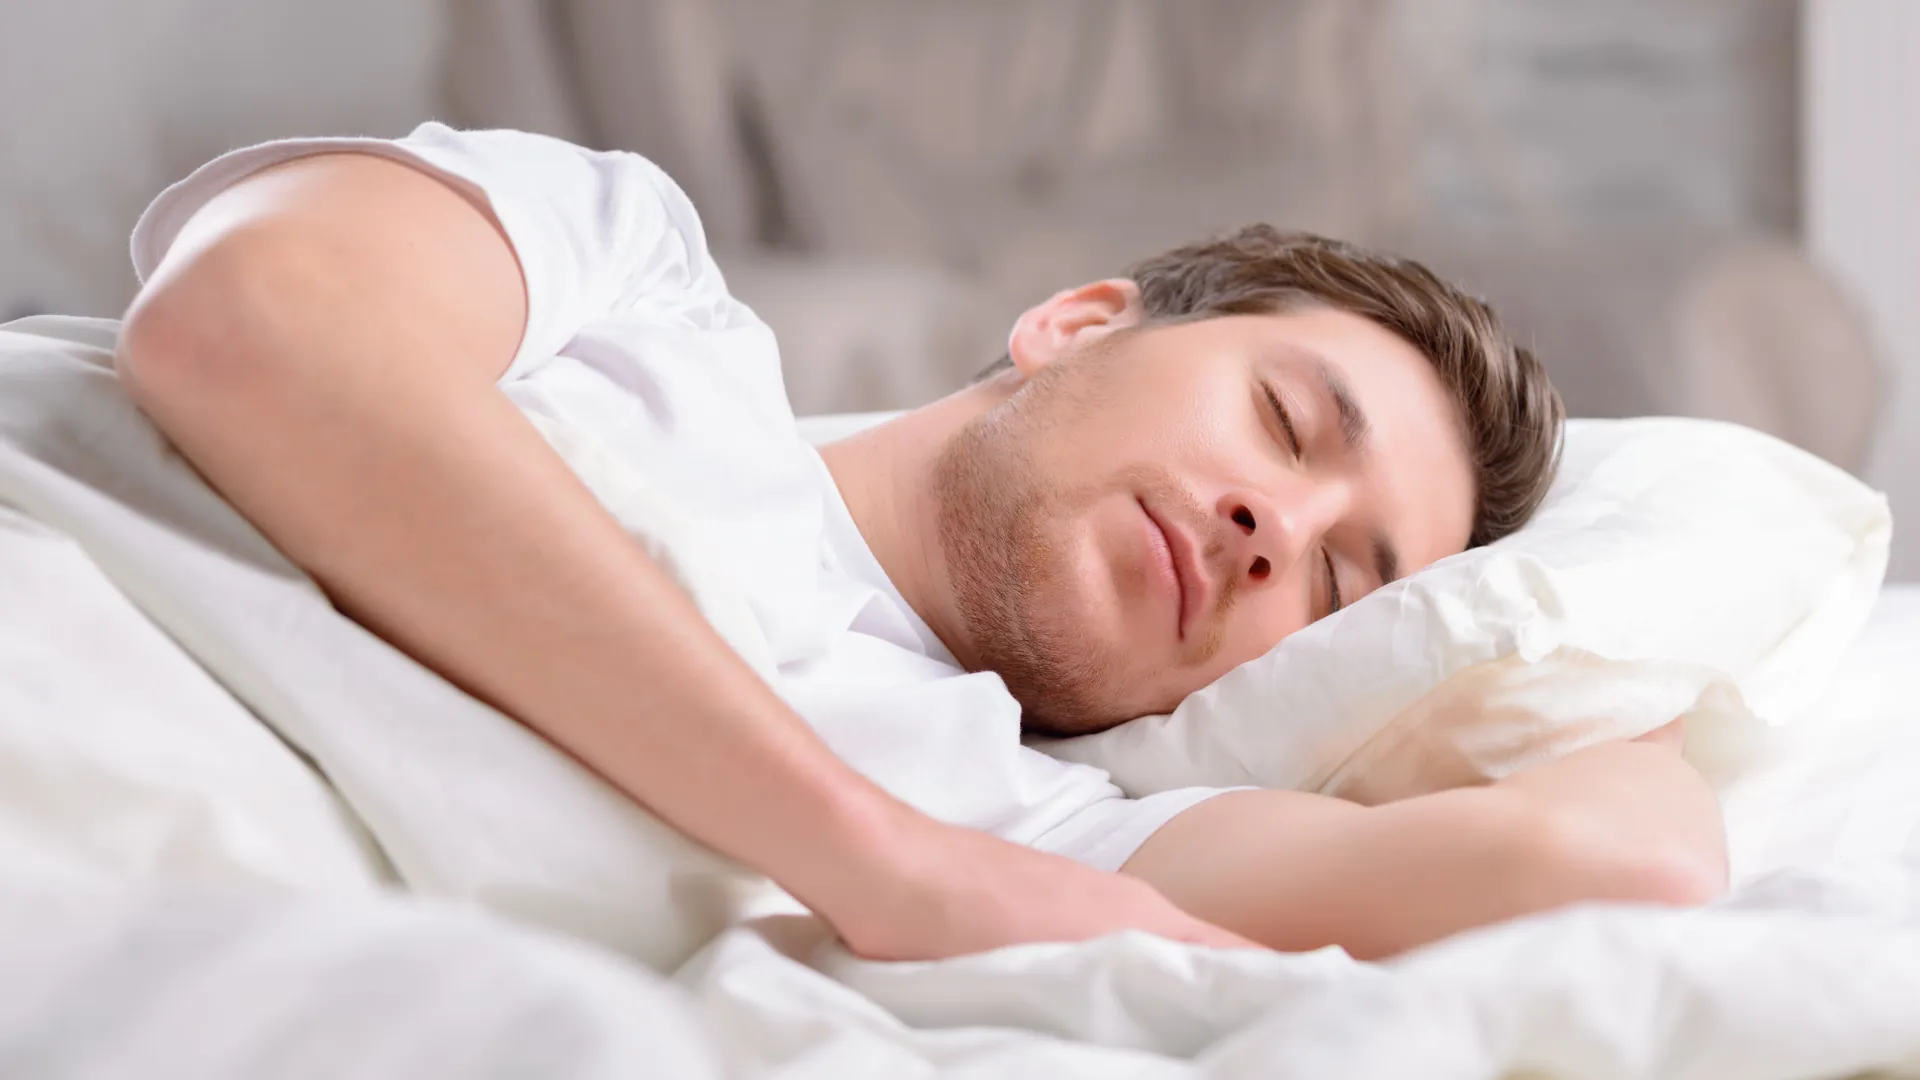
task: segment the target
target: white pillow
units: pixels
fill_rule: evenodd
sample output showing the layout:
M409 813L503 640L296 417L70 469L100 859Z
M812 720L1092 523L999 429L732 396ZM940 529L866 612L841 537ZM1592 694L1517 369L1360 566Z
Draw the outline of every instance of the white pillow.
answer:
M1688 718L1690 753L1726 762L1756 721L1787 723L1814 705L1871 608L1886 565L1892 523L1885 499L1839 469L1774 438L1734 425L1698 420L1571 421L1562 468L1541 511L1524 530L1495 544L1448 558L1287 638L1273 650L1190 696L1171 715L1146 717L1092 736L1034 742L1055 756L1104 768L1132 796L1190 785L1251 785L1319 791L1373 803L1502 775L1595 742L1641 734L1682 715Z

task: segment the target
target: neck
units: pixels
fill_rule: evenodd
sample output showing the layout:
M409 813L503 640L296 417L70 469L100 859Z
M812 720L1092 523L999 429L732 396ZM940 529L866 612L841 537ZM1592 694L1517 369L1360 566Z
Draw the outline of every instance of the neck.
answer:
M886 423L822 447L820 452L863 538L900 594L966 670L978 670L977 654L955 600L939 535L940 509L934 482L939 455L956 431L1006 397L1011 384L998 377L970 387Z

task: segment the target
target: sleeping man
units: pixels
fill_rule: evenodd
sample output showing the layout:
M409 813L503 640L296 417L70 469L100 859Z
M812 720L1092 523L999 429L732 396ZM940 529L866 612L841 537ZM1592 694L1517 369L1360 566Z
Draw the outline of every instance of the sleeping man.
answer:
M1724 887L1724 843L1715 799L1678 753L1678 730L1589 748L1500 782L1370 807L1297 791L1188 789L1128 800L1100 772L1023 747L1021 731L1086 732L1159 711L1381 584L1518 528L1543 496L1557 453L1562 407L1535 359L1510 341L1487 308L1412 263L1323 239L1257 227L1148 258L1126 276L1066 288L1017 319L1003 364L955 394L816 452L796 434L771 332L728 293L685 195L648 161L512 132L463 133L428 124L403 141L317 140L270 144L221 157L160 196L132 241L144 286L123 323L117 364L129 391L199 471L359 622L550 740L683 832L771 876L871 958L934 958L1026 941L1083 939L1131 927L1195 943L1389 954L1470 926L1584 899L1698 903ZM744 596L762 662L733 647L545 441L528 414L568 428L638 469L674 508L691 546Z

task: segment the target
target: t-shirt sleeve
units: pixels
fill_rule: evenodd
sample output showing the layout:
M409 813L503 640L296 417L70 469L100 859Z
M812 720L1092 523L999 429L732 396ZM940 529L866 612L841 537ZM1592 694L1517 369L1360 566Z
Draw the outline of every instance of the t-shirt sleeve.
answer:
M503 382L524 376L558 352L588 323L607 316L640 314L700 329L724 330L754 318L727 291L690 200L666 174L644 158L631 153L593 151L549 137L513 131L462 131L428 122L403 139L329 138L283 140L237 150L215 159L165 190L143 213L130 240L133 264L142 282L153 271L189 217L221 191L253 173L291 159L323 153L360 152L401 161L441 179L488 207L498 220L519 262L527 291L528 323Z
M1097 870L1118 871L1140 846L1155 832L1178 815L1216 795L1242 788L1186 788L1160 792L1140 798L1127 798L1116 788L1107 796L1087 803L1067 818L1029 842L1032 847L1074 859Z

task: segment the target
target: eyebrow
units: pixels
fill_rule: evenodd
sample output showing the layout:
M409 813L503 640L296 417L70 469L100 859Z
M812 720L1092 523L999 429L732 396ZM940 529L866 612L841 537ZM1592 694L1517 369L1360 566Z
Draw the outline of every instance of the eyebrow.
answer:
M1314 374L1333 403L1340 422L1342 440L1348 452L1357 457L1366 456L1370 445L1371 425L1343 374L1318 353L1302 349L1302 354L1307 366ZM1376 528L1372 533L1370 546L1375 570L1382 587L1400 578L1400 563L1397 551L1384 530Z
M1334 404L1340 420L1343 442L1350 453L1361 456L1367 452L1371 429L1369 420L1360 407L1345 377L1324 358L1314 353L1308 353L1305 358Z

